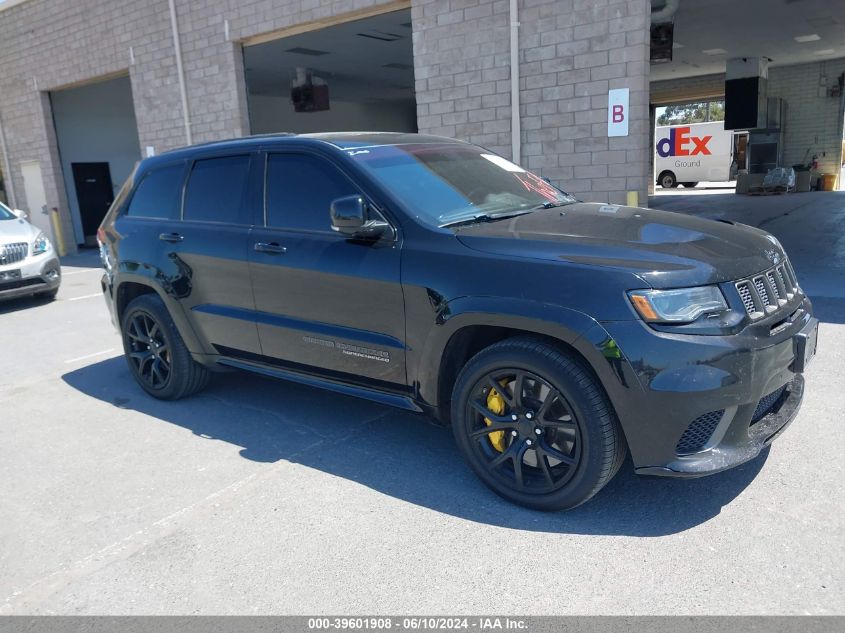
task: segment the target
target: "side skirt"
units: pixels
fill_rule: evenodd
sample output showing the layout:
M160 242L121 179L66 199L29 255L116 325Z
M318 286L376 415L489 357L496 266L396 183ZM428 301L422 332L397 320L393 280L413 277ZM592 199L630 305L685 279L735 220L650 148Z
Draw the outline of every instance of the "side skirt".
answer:
M420 413L424 410L409 397L385 392L317 377L266 365L260 363L224 357L217 360L219 364L290 381L368 400L409 411Z

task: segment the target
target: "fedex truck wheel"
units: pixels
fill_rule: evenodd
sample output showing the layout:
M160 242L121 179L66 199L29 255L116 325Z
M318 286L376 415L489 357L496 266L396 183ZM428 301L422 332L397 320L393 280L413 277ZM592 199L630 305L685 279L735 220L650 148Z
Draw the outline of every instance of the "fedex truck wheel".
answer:
M674 188L678 186L678 182L674 173L670 171L663 171L658 178L658 183L661 187L666 188Z

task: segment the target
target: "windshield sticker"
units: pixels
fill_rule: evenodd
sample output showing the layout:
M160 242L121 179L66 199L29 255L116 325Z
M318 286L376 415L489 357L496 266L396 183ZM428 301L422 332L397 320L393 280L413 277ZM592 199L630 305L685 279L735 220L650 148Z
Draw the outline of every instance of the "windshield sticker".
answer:
M497 155L491 154L480 154L481 157L489 161L495 165L509 172L519 173L523 173L526 171L517 165Z
M548 201L553 202L560 200L561 196L559 191L552 185L546 181L532 173L524 171L516 176L526 190L535 192L548 200Z

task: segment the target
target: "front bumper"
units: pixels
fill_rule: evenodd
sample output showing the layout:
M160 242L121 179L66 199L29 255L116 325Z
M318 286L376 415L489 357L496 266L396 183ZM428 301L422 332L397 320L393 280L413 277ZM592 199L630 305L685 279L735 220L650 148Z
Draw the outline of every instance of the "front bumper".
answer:
M20 277L13 280L0 280L0 300L45 293L59 288L61 281L61 268L59 260L52 248L48 252L34 256L30 256L22 261L11 264L0 266L0 272L13 271L20 271Z
M804 394L803 357L797 358L796 336L818 324L811 316L811 303L805 299L790 324L772 334L762 326L731 336L689 336L656 331L641 322L618 322L602 324L622 351L639 385L629 385L625 402L616 409L628 440L637 474L680 477L696 477L720 472L753 459L789 425L798 413Z

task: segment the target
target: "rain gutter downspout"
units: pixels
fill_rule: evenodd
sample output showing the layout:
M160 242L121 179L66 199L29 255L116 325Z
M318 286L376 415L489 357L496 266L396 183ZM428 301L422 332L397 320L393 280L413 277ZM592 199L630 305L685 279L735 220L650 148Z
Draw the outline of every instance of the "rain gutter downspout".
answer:
M170 17L177 69L178 78L187 145L192 145L192 138L190 116L188 108L188 103L185 78L182 60L182 54L179 35L175 4L175 0L169 0Z
M14 209L18 208L15 194L12 174L8 154L5 133L2 122L0 118L0 151L2 155L4 166L3 172L5 177L4 182L6 190L9 195L9 206Z
M519 64L518 31L519 27L518 14L518 0L510 0L510 64L511 86L511 122L512 162L519 164L521 160L521 133L520 110L519 79Z

